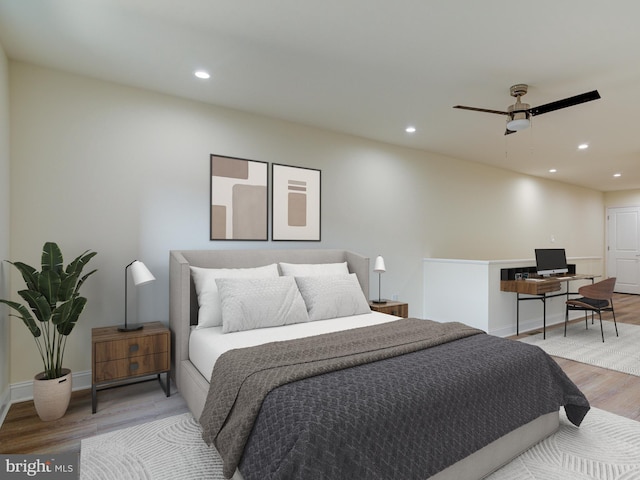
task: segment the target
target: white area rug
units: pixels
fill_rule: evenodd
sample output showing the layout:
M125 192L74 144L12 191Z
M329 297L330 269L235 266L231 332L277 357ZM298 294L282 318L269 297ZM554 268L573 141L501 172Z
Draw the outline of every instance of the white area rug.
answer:
M591 408L580 427L573 426L566 418L561 409L561 425L557 432L525 452L485 480L635 480L640 479L640 423L596 408Z
M88 438L81 441L80 480L176 480L201 479L224 480L222 472L222 462L215 450L207 446L202 439L200 427L190 413L186 413L144 424Z
M179 480L206 479L223 480L222 465L216 452L205 445L201 439L199 426L190 414L184 414L81 440L80 480L113 480L156 479ZM585 480L589 479L616 480L640 480L640 423L592 407L580 428L576 428L561 415L561 426L557 432L529 450L490 476L487 480Z
M589 330L585 329L584 321L569 324L567 328L567 336L564 337L564 327L547 329L546 339L542 339L542 334L536 334L519 340L526 343L537 345L550 355L564 358L633 375L640 376L640 326L618 323L619 336L616 338L614 322L603 321L605 343L602 342L599 321L597 317L593 326L589 318Z

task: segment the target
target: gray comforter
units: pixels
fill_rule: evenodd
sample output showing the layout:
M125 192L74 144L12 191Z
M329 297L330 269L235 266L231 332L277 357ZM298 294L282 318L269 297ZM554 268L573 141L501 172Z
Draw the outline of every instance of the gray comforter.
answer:
M212 376L210 393L201 420L205 441L215 444L223 459L227 478L232 475L241 457L240 469L246 480L287 479L354 479L427 478L517 427L564 405L571 420L578 425L588 409L588 402L552 359L536 347L490 336L461 324L444 324L422 320L406 319L388 324L287 342L282 342L228 352L218 360Z

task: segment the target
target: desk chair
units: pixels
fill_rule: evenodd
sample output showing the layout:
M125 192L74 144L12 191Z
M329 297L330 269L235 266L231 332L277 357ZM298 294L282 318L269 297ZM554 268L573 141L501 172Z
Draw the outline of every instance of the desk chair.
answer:
M593 314L597 312L599 314L602 339L604 343L604 334L602 324L602 311L612 311L616 334L618 337L618 332L613 305L612 299L616 278L612 277L593 284L583 286L578 289L578 293L583 297L566 300L566 310L564 332L566 338L567 325L569 315L569 311L584 311L586 327L588 330L588 325L587 316L590 311Z

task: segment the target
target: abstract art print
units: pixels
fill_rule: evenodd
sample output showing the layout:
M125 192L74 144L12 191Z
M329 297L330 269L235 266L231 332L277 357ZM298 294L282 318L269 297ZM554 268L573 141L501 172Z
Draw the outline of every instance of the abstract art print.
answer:
M210 207L210 240L268 240L268 196L267 192L268 170L268 163L264 162L211 154L210 158L211 170Z
M321 207L321 170L275 164L272 165L272 241L320 241Z

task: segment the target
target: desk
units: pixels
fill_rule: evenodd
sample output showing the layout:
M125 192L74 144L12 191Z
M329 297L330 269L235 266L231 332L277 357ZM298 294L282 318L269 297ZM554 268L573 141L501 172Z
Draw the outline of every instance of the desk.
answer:
M516 334L519 335L519 305L520 301L533 300L541 300L543 304L543 338L546 338L546 299L561 296L566 296L568 300L570 295L575 293L569 291L569 284L571 281L586 280L591 280L592 284L597 275L589 274L579 274L572 273L562 276L557 276L540 279L501 280L500 285L500 290L506 292L513 292L517 294L517 312L516 319L517 321ZM566 291L561 291L563 282L566 284ZM522 298L521 295L528 295Z

